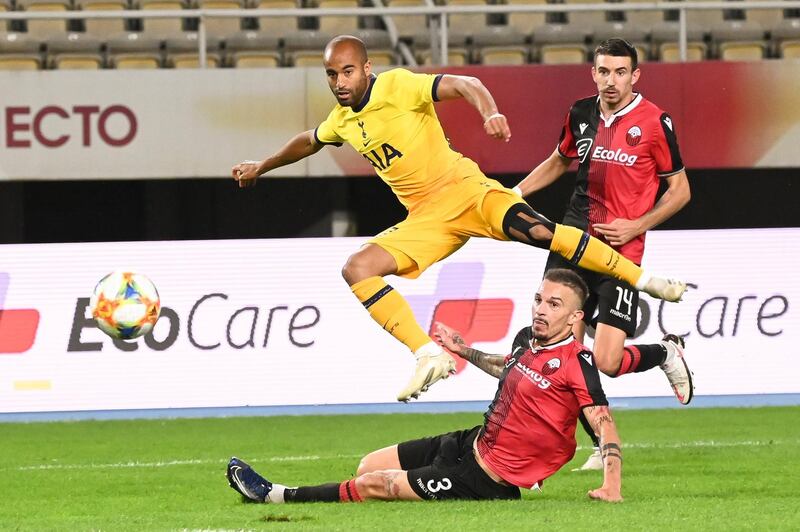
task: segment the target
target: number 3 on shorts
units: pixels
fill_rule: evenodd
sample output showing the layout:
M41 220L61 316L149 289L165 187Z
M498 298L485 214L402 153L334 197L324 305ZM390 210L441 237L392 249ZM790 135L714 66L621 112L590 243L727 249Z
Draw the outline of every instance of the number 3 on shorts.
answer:
M441 490L449 490L452 488L452 484L450 480L445 477L441 481L437 481L434 487L434 480L428 481L427 486L428 490L432 493L436 493Z

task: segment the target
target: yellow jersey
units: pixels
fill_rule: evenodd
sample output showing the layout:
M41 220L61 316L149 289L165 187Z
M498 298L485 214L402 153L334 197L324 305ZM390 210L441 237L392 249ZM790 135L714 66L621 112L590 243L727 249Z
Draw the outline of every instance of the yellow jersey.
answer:
M325 121L318 126L314 133L317 143L338 145L347 142L371 163L379 177L390 186L403 205L408 209L434 191L455 180L459 171L464 172L464 167L459 162L470 163L470 169L477 169L477 165L451 149L435 112L436 90L442 75L419 74L398 68L371 77L367 91L359 104L352 107L345 107L337 104Z

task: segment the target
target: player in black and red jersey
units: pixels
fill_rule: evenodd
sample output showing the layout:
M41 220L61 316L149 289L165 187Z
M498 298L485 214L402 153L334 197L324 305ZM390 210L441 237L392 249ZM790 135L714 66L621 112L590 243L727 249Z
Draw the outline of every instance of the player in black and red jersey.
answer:
M621 501L621 456L620 441L603 392L592 353L574 339L571 327L583 317L582 307L589 291L582 279L572 270L555 269L548 271L535 296L532 325L518 332L510 355L489 355L466 346L459 333L439 324L435 335L442 345L499 379L498 391L485 416L483 426L402 443L372 452L362 459L355 478L345 482L293 488L269 482L241 460L232 458L226 471L230 485L247 499L259 502L355 502L366 500L519 499L519 488L539 489L543 482L572 458L576 448L575 431L578 414L582 411L602 439L605 468L603 486L589 492L590 498L614 502Z
M575 188L563 223L583 230L603 240L636 264L642 264L646 231L668 219L690 200L690 189L670 115L632 90L640 75L635 48L622 39L610 39L597 46L592 74L599 95L579 100L569 110L556 151L517 185L521 195L527 196L549 185L567 171L574 158L579 162ZM639 294L635 287L607 276L577 269L591 289L583 320L596 328L593 350L599 370L612 377L634 372L641 372L659 366L664 370L676 396L682 404L689 404L693 395L692 375L683 357L683 339L669 334L658 344L625 346L626 337L632 337L637 327ZM597 448L583 468L601 470L600 452ZM571 268L570 264L551 254L546 268ZM667 191L655 202L661 180L666 181ZM576 338L583 340L585 323L576 326ZM584 426L597 445L597 438L582 418Z

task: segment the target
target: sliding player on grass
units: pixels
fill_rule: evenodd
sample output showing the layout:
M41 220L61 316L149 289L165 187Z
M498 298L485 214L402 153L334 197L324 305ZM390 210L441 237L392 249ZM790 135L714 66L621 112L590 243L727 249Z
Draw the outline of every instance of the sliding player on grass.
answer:
M499 379L498 390L481 426L428 438L404 442L372 452L360 461L355 479L315 486L289 487L268 481L240 459L232 457L226 469L229 485L249 501L271 503L298 502L358 502L366 500L520 499L520 488L539 489L543 482L571 459L576 450L575 431L578 414L582 411L600 437L605 467L602 487L588 492L589 497L612 502L621 501L621 455L620 440L605 397L591 352L573 338L572 328L583 316L582 307L588 294L587 284L574 272L565 268L548 271L536 294L532 312L532 325L521 330L515 337L510 355L490 355L466 346L459 333L437 323L436 335L442 345Z

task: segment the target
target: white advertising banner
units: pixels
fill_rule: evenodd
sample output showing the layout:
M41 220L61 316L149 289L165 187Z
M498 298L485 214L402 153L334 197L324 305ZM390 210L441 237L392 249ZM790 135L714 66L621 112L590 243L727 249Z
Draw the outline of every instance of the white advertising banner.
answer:
M408 351L373 322L340 277L341 266L364 239L319 239L0 245L0 413L121 409L375 403L391 403L412 373L413 359ZM694 287L680 304L663 304L643 295L639 342L659 341L665 330L687 336L687 359L695 374L697 395L800 393L800 333L798 307L800 300L800 229L765 230L685 231L652 232L648 237L647 268L689 280ZM530 323L530 308L547 253L524 245L476 239L416 280L388 279L406 297L424 328L437 319L458 327L475 347L491 353L507 353L516 331ZM94 285L105 273L122 267L149 275L160 291L164 311L151 336L127 343L115 343L92 325L86 306ZM494 395L497 382L474 367L461 365L459 373L422 396L425 401L489 401ZM670 396L664 373L656 370L603 381L610 397Z
M323 69L277 69L154 71L75 71L47 71L0 73L5 86L11 87L1 106L2 148L0 152L0 179L99 179L198 177L226 177L234 164L243 160L261 158L275 151L298 132L314 128L325 118L335 102L325 82ZM334 150L323 150L312 162L302 161L281 169L279 176L340 175L343 169L333 160Z

